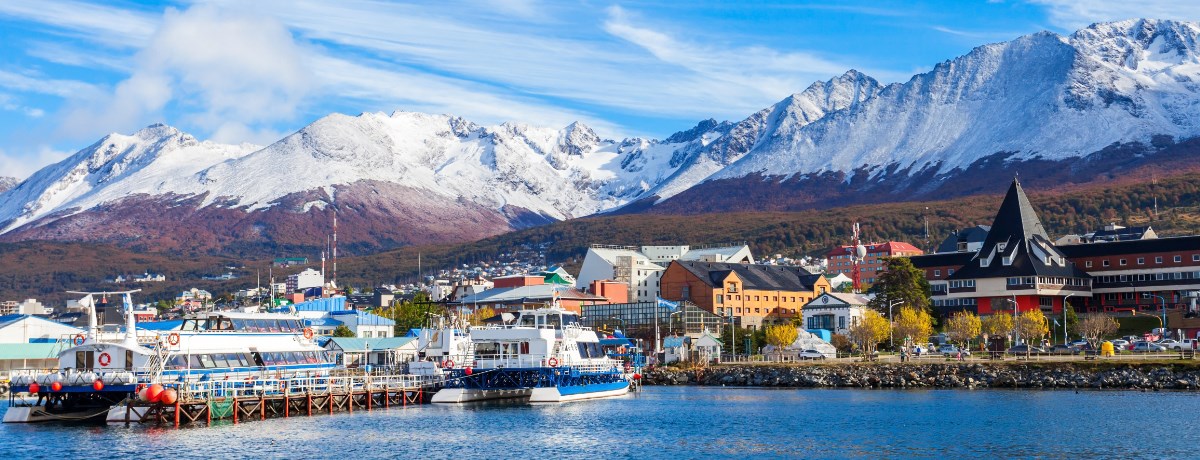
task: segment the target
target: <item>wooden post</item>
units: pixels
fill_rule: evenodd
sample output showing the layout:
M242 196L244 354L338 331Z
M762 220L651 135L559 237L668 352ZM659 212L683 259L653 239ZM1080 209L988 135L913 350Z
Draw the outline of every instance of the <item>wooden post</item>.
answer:
M206 419L206 425L211 426L212 421L211 406L211 402L206 401L205 407Z
M385 409L391 408L390 407L390 393L388 388L385 388L384 393L383 392L384 396Z
M260 411L260 420L265 420L265 394L260 396L260 403L259 407Z
M232 401L233 415L233 422L236 426L238 423L240 408L236 396L234 396Z
M180 403L178 397L174 403L174 428L178 428L180 424Z
M312 416L312 401L311 390L307 391L306 392L307 410L307 414L308 416Z
M372 392L368 389L366 390L367 402L367 410L370 411L372 410L373 397Z
M354 397L353 389L351 388L348 393L347 398L347 403L348 409L351 414L353 413Z
M286 392L284 396L285 400L285 408L284 412L285 418L289 418L290 414L290 397Z

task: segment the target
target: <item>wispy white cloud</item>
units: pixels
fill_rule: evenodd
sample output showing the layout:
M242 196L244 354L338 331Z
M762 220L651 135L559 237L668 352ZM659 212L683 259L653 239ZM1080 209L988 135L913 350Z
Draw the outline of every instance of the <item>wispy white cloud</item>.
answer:
M111 46L128 47L141 47L156 29L157 21L154 16L137 11L68 0L43 1L39 0L16 0L0 2L0 16L7 16L31 21L50 26L76 37Z
M1080 29L1094 23L1135 18L1145 18L1191 20L1200 20L1200 2L1171 0L1029 0L1030 3L1046 7L1050 23L1068 32Z
M16 153L0 148L0 176L9 176L24 179L46 165L60 161L68 156L70 152L56 150L46 145L40 145L27 152Z
M129 130L145 124L148 118L157 117L163 108L173 103L184 107L187 121L212 133L216 140L230 142L251 141L247 139L224 138L225 134L245 135L254 131L254 126L293 119L298 105L310 87L308 67L303 64L302 50L282 24L267 18L228 13L209 6L196 6L184 11L168 10L148 46L140 50L133 60L134 70L130 76L116 85L107 95L81 103L66 116L65 130L73 134L93 132L97 126L108 126L112 130Z
M23 92L29 92L66 98L85 97L98 93L99 89L95 85L80 81L48 78L33 71L16 72L0 70L0 87Z

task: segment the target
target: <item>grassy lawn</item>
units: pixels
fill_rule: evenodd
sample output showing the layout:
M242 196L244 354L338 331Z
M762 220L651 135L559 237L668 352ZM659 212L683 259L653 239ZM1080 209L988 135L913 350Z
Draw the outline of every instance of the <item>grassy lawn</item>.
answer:
M1158 319L1146 316L1133 316L1129 317L1120 317L1116 318L1120 326L1116 335L1118 337L1129 335L1141 335L1148 332L1153 329L1159 327L1161 323Z

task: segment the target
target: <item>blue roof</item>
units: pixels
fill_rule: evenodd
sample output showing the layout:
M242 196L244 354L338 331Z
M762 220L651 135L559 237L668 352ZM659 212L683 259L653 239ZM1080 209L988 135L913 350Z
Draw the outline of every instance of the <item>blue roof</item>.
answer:
M68 326L75 327L70 324L54 321L41 316L24 314L10 314L6 315L0 316L0 328L2 328L27 318L52 323L61 326Z
M371 338L355 338L335 337L330 339L331 342L343 351L356 352L361 352L369 350L385 350L399 348L417 340L411 337Z
M634 343L630 339L624 338L607 338L600 340L600 345L605 346L634 346Z
M319 318L311 319L306 319L305 322L308 326L319 327L335 327L345 325L342 321L327 317L323 317Z
M317 298L294 304L294 308L298 311L315 311L332 312L346 310L346 297L342 296L326 298Z
M680 347L684 346L687 337L668 337L663 339L663 347Z
M370 313L361 311L347 310L349 311L339 311L331 313L333 317L339 316L358 315L358 325L383 326L395 326L395 321Z
M141 322L137 323L137 327L141 329L152 330L171 330L178 329L184 320L180 319L178 320L173 320L149 322Z

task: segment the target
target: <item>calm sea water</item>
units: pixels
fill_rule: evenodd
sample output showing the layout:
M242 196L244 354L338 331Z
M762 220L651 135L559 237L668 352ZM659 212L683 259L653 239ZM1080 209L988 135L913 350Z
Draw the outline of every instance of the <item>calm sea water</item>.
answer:
M770 458L897 457L1196 458L1200 431L1193 420L1200 409L1200 394L1176 392L1107 392L970 390L795 390L675 387L650 387L624 398L538 406L498 403L463 406L425 406L364 412L176 429L0 424L0 450L8 458L189 458L270 457L359 459L368 458Z

